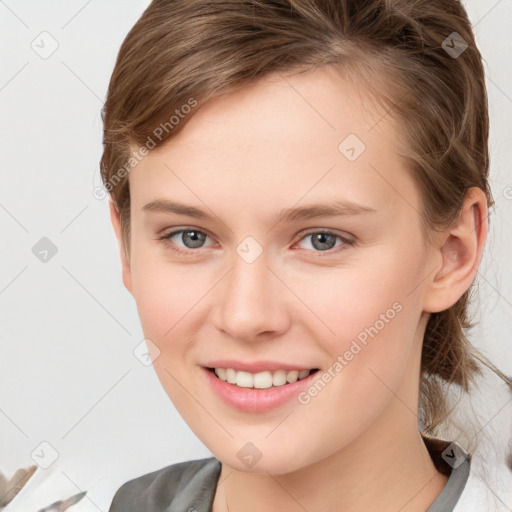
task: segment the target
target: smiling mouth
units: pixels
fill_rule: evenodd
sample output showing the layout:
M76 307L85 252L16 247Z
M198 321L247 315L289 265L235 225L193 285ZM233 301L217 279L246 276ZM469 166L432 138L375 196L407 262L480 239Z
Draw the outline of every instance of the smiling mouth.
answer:
M219 379L235 386L243 388L264 389L283 386L293 383L306 378L320 370L316 368L308 370L288 370L266 371L256 373L252 373L244 371L240 371L230 368L206 368Z

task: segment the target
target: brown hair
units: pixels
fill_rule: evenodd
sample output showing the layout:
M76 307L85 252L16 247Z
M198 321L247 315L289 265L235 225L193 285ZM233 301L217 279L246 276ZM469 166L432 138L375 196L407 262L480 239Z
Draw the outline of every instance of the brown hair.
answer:
M427 242L436 229L445 229L457 218L468 189L477 186L484 191L490 207L494 205L488 182L488 108L483 66L465 9L458 0L154 0L127 35L120 49L111 79L103 112L104 128L104 151L101 161L102 179L120 213L126 252L129 256L130 234L130 198L127 161L132 167L139 158L133 148L142 148L142 153L164 143L179 132L198 109L211 98L234 91L272 72L301 71L332 64L347 76L373 87L374 95L399 122L408 143L404 153L423 200L422 220ZM455 383L467 392L481 369L479 362L491 364L471 346L463 330L474 326L467 315L471 287L451 308L430 316L424 336L420 398L420 421L425 432L432 434L449 413L445 393L445 385Z

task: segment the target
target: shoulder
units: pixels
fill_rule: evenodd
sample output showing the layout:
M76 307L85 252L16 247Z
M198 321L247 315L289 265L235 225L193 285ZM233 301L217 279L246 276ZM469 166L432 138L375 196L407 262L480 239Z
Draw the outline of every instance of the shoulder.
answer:
M512 509L512 475L508 469L503 466L502 468L494 467L490 468L487 474L481 472L481 469L471 471L463 492L457 505L453 512L479 512L483 511L502 512L510 512Z
M476 464L472 453L465 450L460 444L426 435L422 435L434 463L439 471L449 476L448 482L434 502L429 508L428 512L450 511L455 512L510 512L512 501L512 474L504 465L502 470L492 463L484 472L482 460Z
M134 511L156 512L178 510L185 512L189 510L208 510L214 495L221 467L220 461L214 457L177 463L143 475L126 482L116 491L108 512L127 512Z

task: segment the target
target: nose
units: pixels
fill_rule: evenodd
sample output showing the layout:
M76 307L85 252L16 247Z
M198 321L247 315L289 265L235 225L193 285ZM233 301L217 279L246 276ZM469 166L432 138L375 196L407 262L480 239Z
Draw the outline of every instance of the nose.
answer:
M229 335L238 341L253 342L279 336L289 328L290 314L287 302L292 294L287 290L282 278L277 277L278 272L270 267L265 251L252 262L247 261L236 252L232 258L233 266L219 287L215 299L215 324L218 329Z

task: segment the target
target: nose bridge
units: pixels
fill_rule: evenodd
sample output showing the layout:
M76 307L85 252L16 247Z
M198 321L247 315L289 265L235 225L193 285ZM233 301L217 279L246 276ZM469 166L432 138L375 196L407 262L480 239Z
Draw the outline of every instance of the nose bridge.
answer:
M282 326L285 314L281 303L282 294L275 289L279 282L269 268L270 263L267 253L259 243L252 237L247 237L236 248L236 252L233 256L233 263L231 271L225 282L218 300L217 306L220 310L218 327L239 339L250 339L262 332L278 331Z
M271 273L267 267L268 263L268 259L262 248L258 250L254 243L242 242L236 249L236 255L233 259L233 268L230 282L228 288L226 298L233 309L232 313L239 316L255 317L254 315L259 309L263 309L269 302L269 277Z

